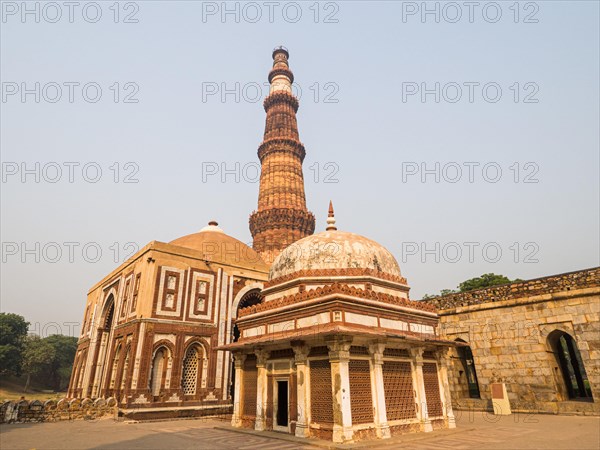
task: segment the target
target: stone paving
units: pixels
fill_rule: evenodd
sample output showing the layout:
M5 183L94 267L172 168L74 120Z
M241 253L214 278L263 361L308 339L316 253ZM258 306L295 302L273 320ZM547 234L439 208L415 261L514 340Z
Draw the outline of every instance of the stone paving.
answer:
M179 449L278 449L355 448L392 449L399 448L412 450L477 449L503 450L508 449L596 449L600 449L600 417L580 416L529 415L495 416L479 412L471 413L463 412L458 415L457 429L407 435L384 441L373 441L337 447L323 441L304 441L281 433L240 432L229 428L227 422L211 419L206 419L137 423L128 423L111 419L49 423L9 424L0 426L0 449L7 449Z

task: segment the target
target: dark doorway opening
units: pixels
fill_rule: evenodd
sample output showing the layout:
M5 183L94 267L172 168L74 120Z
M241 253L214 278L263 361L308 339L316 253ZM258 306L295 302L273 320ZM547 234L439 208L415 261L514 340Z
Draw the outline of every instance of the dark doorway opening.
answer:
M460 360L464 369L467 381L469 394L469 398L480 398L480 392L477 377L472 351L469 346L462 346L457 349ZM459 338L456 341L465 343L466 342Z
M276 422L277 426L286 427L288 426L288 381L277 381L277 413Z
M557 330L550 334L548 338L552 347L560 367L570 400L593 401L591 386L586 373L581 356L574 339L568 333Z

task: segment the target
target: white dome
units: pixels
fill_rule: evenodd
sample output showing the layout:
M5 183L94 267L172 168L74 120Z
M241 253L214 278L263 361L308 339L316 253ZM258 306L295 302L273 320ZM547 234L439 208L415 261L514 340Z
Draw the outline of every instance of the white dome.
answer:
M297 272L311 270L334 269L341 271L345 269L361 269L374 273L396 277L401 277L400 267L392 254L385 248L376 242L360 235L344 231L330 230L306 237L287 247L275 260L270 268L269 281L291 275Z

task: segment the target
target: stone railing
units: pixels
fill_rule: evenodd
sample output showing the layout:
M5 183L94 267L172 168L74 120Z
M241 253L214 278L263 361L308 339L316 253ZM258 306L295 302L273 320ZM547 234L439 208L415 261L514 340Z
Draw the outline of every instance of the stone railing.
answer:
M447 295L424 300L424 302L434 305L440 310L453 308L514 299L566 291L600 286L600 267L519 282L495 286L483 289Z
M64 398L59 400L48 400L44 402L37 400L29 401L25 400L17 401L7 401L0 404L0 423L48 422L82 419L87 420L93 420L106 415L116 414L117 402L115 398L90 400L89 398L83 399L68 399Z

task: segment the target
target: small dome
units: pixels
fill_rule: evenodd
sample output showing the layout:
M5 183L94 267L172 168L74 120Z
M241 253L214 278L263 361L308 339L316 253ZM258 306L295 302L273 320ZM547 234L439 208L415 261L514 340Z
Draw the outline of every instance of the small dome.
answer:
M297 272L309 270L334 269L340 270L349 269L360 269L394 277L401 277L400 267L392 254L385 248L376 242L360 235L348 232L338 231L330 224L329 230L302 239L287 247L275 260L270 268L269 281L291 275Z
M169 242L169 244L187 248L201 252L204 259L212 262L244 267L255 270L266 272L268 267L259 255L249 246L235 238L228 235L219 227L217 222L212 221L198 232L181 237Z

